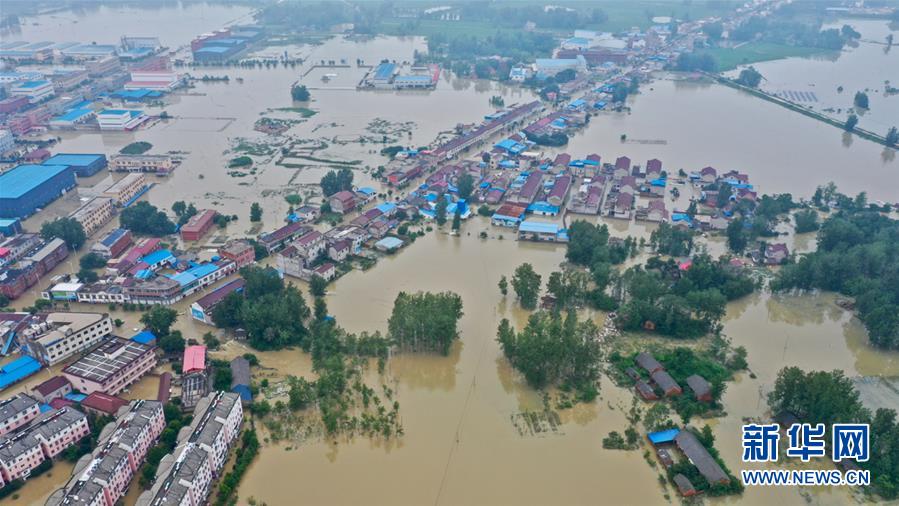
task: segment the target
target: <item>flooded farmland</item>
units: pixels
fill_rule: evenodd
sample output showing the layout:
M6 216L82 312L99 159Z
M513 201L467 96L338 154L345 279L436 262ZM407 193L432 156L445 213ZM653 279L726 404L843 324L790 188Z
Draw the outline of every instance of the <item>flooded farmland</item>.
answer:
M675 501L676 492L662 486L640 451L603 450L601 440L610 430L623 430L633 394L603 379L598 401L560 412L557 430L524 436L515 425L517 415L543 410L543 400L504 359L495 340L496 326L505 317L521 328L528 316L511 297L501 297L496 283L522 262L530 262L545 279L564 259L564 247L513 241L513 233L475 217L464 225L460 237L430 232L397 255L382 258L372 270L352 272L329 287L329 310L348 331L385 331L393 300L400 291L455 291L464 301L461 336L447 357L409 354L392 356L383 379L396 389L405 436L389 442L340 438L266 444L240 485L240 504L252 498L270 505L303 504L665 504ZM61 133L60 150L113 153L136 139L153 143L153 153L182 152L186 160L169 179L161 179L144 198L166 209L180 199L241 217L223 232L231 236L254 235L246 219L251 201L262 203L264 230L281 225L288 206L283 197L296 192L317 200L319 178L335 164L293 156L281 161L280 148L311 143L322 147L309 156L344 163L354 169L357 183L384 189L371 176L371 169L387 161L379 152L385 142L423 147L459 123L474 123L493 110L487 99L498 94L509 104L533 100L531 90L444 75L434 91L396 92L355 91L354 86L364 72L354 61L409 60L426 46L424 39L383 37L358 41L337 37L319 46L271 47L259 55L290 54L308 59L304 66L264 69L202 68L189 71L196 76L229 76L229 82L199 82L148 110L174 117L133 133ZM661 158L667 170L695 170L707 165L749 173L762 193L790 192L807 198L818 184L833 180L845 193L867 191L871 199L894 199L899 192L899 163L893 151L729 88L662 74L632 98L630 113L601 113L562 150L577 156L597 152L607 161L624 154L641 163L650 158ZM740 469L739 426L744 418L760 416L777 372L784 366L845 371L848 376L899 377L899 354L871 349L861 322L836 305L832 294L772 295L763 292L729 304L724 324L725 335L748 350L749 367L756 377L741 373L723 396L726 417L711 421L723 457L733 471ZM845 504L850 499L843 490L747 489L742 504ZM183 7L186 20L202 8L208 27L174 25L163 39L168 45L183 45L199 30L212 29L249 14L245 8L193 4ZM312 376L309 356L297 350L256 352L268 377ZM86 25L60 13L23 29L19 37L34 39L78 39ZM29 483L15 504L39 504L69 476L68 464L58 463L50 474ZM254 170L236 178L226 167L242 143L267 148L253 154ZM313 116L301 117L289 95L290 84L298 81L311 87ZM262 116L289 119L293 124L282 136L268 136L252 129ZM175 327L194 340L210 329L186 316L189 300L175 306L182 315ZM649 236L653 225L608 221L614 236ZM51 214L61 215L77 206L77 199L67 197L25 223L32 230ZM771 82L792 82L786 61L758 66ZM158 378L150 375L129 390L127 397L154 396ZM352 63L344 69L314 69L315 61L346 58ZM213 356L226 358L252 350L233 341ZM122 333L138 327L139 313L114 312L124 322ZM794 250L812 250L813 236L790 236ZM10 390L23 391L48 377L44 373ZM718 238L708 241L711 253L724 253L724 242ZM133 9L108 9L104 15L134 17ZM803 68L841 63L802 59ZM52 273L73 272L74 258ZM38 285L25 299L31 301L44 286ZM324 83L323 73L337 74Z

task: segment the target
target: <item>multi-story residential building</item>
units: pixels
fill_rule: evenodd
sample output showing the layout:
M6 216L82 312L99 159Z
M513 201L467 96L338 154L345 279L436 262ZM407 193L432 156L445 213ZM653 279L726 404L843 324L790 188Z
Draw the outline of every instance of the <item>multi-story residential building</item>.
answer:
M10 299L15 299L22 295L26 290L38 282L40 277L51 270L68 256L68 249L64 241L60 239L53 239L28 255L15 265L0 271L0 293Z
M189 431L184 431L173 454L167 455L160 463L153 487L138 498L137 505L142 506L173 504L194 506L205 504L212 482L221 472L227 459L229 451L239 435L243 412L240 395L230 392L214 392L205 397L197 404Z
M30 104L35 104L54 96L54 88L52 82L45 80L35 80L33 81L25 81L12 86L8 92L12 97L21 96L27 97Z
M26 255L27 253L40 245L42 241L39 235L34 233L22 233L0 242L0 250L3 250L0 254L0 267L14 262Z
M45 413L35 422L21 430L0 438L0 474L6 483L14 480L27 478L31 471L47 459L53 458L70 446L76 443L90 432L86 415L75 409L62 408L58 410Z
M109 164L111 170L121 172L146 172L160 174L168 174L175 168L176 164L174 158L168 155L125 155L121 154L110 157Z
M255 250L252 244L245 240L238 239L229 241L218 249L218 253L222 257L232 261L237 264L238 269L255 262Z
M94 313L67 313L57 312L44 315L43 323L33 325L22 332L23 351L46 365L54 365L77 353L90 348L103 340L112 333L112 321L108 314Z
M127 175L108 188L103 192L103 196L115 199L119 206L123 206L143 192L147 186L147 180L143 174L135 173Z
M26 394L18 394L9 399L0 401L0 435L4 435L13 431L27 424L40 414L39 402L32 397Z
M77 390L87 394L98 392L115 395L138 380L156 365L155 347L119 337L114 337L99 345L77 361L67 366L62 372Z
M64 505L95 505L110 506L116 504L125 494L134 475L142 464L150 447L154 444L165 427L165 423L162 403L155 401L138 400L132 402L128 408L122 408L111 430L107 427L103 432L104 436L92 454L83 456L75 465L72 476L63 488L53 493L45 504L54 506Z
M306 233L312 228L299 222L294 222L286 225L272 232L259 235L259 242L270 252L274 252L296 237Z
M323 235L319 232L314 230L306 233L276 255L276 261L279 270L287 275L304 279L311 277L311 272L308 271L315 260L322 256L326 253L328 246Z
M74 219L80 223L84 229L86 235L90 236L109 222L113 218L115 213L114 200L108 197L95 197L70 214L69 217Z
M105 109L97 113L97 120L101 130L111 130L126 131L134 129L149 118L143 111L139 110L113 109Z
M341 214L346 214L353 210L356 206L356 198L354 193L349 191L341 191L336 193L329 198L329 204L333 212Z

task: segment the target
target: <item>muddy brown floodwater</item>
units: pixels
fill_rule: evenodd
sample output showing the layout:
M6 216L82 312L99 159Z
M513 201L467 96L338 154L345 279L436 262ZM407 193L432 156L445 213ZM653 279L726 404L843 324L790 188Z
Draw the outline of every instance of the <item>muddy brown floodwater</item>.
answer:
M266 444L240 484L240 504L252 497L269 505L314 504L468 505L473 504L665 504L677 494L659 484L658 473L643 460L641 453L604 450L600 441L611 430L623 431L633 395L603 379L599 401L563 411L558 432L523 437L512 423L515 414L542 409L543 401L508 364L495 341L496 324L504 317L523 327L527 317L512 298L500 296L496 283L522 262L531 262L545 280L564 258L564 246L515 242L511 230L493 228L478 217L464 224L461 237L430 233L367 272L352 272L332 285L327 299L331 313L351 332L385 330L394 299L400 290L455 291L462 296L465 314L460 323L461 337L448 356L401 354L390 359L384 380L396 388L405 435L389 443L366 439L310 440L287 451L288 444ZM382 135L372 122L385 121L396 144L423 146L458 123L472 123L493 111L488 98L500 94L507 105L534 99L529 90L443 75L436 90L425 92L358 92L351 89L364 72L354 61L409 60L427 45L422 38L379 37L365 42L334 38L319 46L286 46L261 49L258 55L275 56L283 52L308 59L304 67L267 69L194 69L192 75L230 76L230 83L202 82L167 99L164 106L147 108L152 115L164 111L176 118L133 133L64 133L57 151L113 153L135 139L152 142L154 152L184 152L184 164L142 197L165 208L180 199L241 217L224 232L231 237L254 233L246 220L251 201L263 203L265 230L280 225L287 208L285 194L309 191L331 164L306 161L309 167L289 168L275 163L277 156L253 155L256 173L232 178L225 166L242 139L275 147L303 139L328 142L314 157L354 162L357 183L377 186L364 166L375 167L387 160L377 153L384 144L358 139ZM596 152L606 161L625 154L639 163L658 157L669 171L695 170L707 165L746 172L762 193L786 192L808 197L817 185L833 179L847 194L865 190L872 199L894 199L899 192L895 152L729 88L662 75L631 99L632 113L601 113L563 149L577 157ZM746 345L752 377L741 373L723 396L727 416L711 421L722 456L734 472L741 469L739 431L743 418L761 416L778 370L792 364L808 369L840 369L850 376L899 376L899 354L871 349L860 321L835 305L831 294L783 296L757 294L729 304L724 329L735 345ZM131 33L153 19L127 6L77 14L61 13L38 17L10 39L83 40L95 13L101 12L103 22ZM173 48L185 44L197 33L217 28L229 20L246 19L248 9L201 3L162 7L148 16L171 16L175 9L196 24L172 23L160 37ZM844 504L852 499L846 491L755 488L739 499L710 500L717 503L774 504ZM267 377L312 376L309 357L297 350L257 353ZM28 483L15 504L39 504L68 478L68 464L58 463L51 473ZM61 199L25 223L30 230L77 207L79 198L74 194ZM267 136L252 129L262 115L298 121L282 136ZM831 62L803 61L810 68L830 63L835 74L877 54L864 48ZM190 301L181 301L176 327L195 340L211 328L192 321L186 313ZM648 237L654 225L607 221L614 235ZM128 390L127 397L154 396L158 378L150 375ZM309 104L292 103L288 87L298 80L313 90ZM780 86L794 86L789 73L778 73L780 61L762 72ZM139 313L113 312L124 321L120 334L139 328ZM351 68L307 69L321 59L349 60ZM60 365L9 390L21 392L59 372ZM813 250L813 236L787 236L795 251ZM213 355L225 358L251 350L233 341ZM273 110L306 105L319 113L305 120L296 112ZM712 237L706 246L713 255L724 252L724 240ZM77 271L75 255L51 274ZM42 281L24 300L28 304L45 285ZM102 176L82 181L84 187L100 184ZM72 309L101 310L105 307L75 305ZM486 241L476 237L482 229L491 235Z

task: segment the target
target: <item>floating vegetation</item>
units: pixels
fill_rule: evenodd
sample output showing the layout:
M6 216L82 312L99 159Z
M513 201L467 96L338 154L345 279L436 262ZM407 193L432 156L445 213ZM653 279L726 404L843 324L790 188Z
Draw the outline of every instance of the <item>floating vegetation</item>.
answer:
M561 421L557 411L546 409L542 411L528 411L512 414L510 418L513 425L521 437L539 437L549 435L560 435L564 434L561 430Z
M262 132L267 134L278 135L282 134L288 130L291 126L303 122L299 120L292 120L264 117L262 117L254 123L254 130Z
M268 156L274 154L277 150L275 147L267 143L253 142L248 140L242 139L238 143L233 149L234 152L245 153L248 155L257 156Z
M268 109L269 112L290 112L300 114L304 118L308 118L313 116L319 112L305 107L284 107L280 108Z

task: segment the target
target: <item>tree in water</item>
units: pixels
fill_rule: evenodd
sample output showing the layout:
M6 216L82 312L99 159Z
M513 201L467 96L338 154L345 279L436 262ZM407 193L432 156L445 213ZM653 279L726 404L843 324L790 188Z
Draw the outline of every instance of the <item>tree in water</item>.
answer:
M258 202L254 202L251 206L250 211L250 222L257 222L261 221L263 212L262 208Z
M506 296L508 292L508 283L507 279L505 275L502 275L498 284L500 291L503 296Z
M858 116L855 114L850 114L846 121L844 125L844 129L848 132L852 132L856 126L858 122Z
M461 211L458 206L457 206L456 210L454 214L452 225L452 230L457 232L460 228L461 224Z
M517 267L512 278L511 284L522 306L527 309L534 309L536 306L542 279L529 263L525 263Z
M441 226L446 223L446 216L448 204L446 199L442 197L439 197L435 209L435 219L438 225Z
M864 92L860 91L855 94L854 99L854 105L859 108L864 109L869 109L869 96Z
M890 128L885 137L885 141L886 145L891 146L896 146L899 141L899 131L895 126Z
M310 98L310 93L305 85L294 85L291 89L291 94L292 100L297 101L308 101Z

